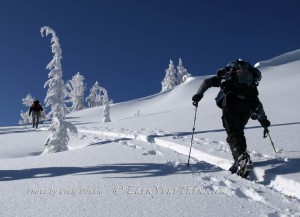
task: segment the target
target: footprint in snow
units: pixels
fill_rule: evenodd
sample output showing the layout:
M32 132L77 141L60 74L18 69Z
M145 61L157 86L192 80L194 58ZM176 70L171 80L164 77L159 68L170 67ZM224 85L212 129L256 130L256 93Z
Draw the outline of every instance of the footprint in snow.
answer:
M164 155L159 151L155 150L151 150L145 153L142 154L147 156L148 155L154 155L159 156Z
M176 168L180 163L179 161L167 161L166 164L172 167Z
M86 139L87 137L87 135L82 135L82 136L78 138L80 139Z
M242 198L246 198L247 199L261 202L265 202L265 199L261 196L260 195L257 191L251 188L248 188L243 187L235 189L235 193L238 197Z
M119 143L123 145L127 145L127 141L119 141Z
M177 161L171 160L170 161L166 161L166 165L169 167L179 170L186 170L186 162L181 161Z
M147 142L150 143L155 143L155 137L157 136L153 135L147 135L146 138Z
M121 144L131 148L134 149L140 149L141 147L137 145L135 145L127 141L119 141L120 144L121 142Z
M129 143L128 142L127 146L133 149L140 149L141 147L140 146Z
M221 145L213 147L214 150L217 151L224 152L228 152L229 150L229 146L225 145Z

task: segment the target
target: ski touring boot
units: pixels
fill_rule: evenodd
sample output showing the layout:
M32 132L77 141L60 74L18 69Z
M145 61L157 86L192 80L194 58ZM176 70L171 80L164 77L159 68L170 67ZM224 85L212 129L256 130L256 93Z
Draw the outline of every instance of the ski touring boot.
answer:
M236 171L237 175L243 177L241 178L246 178L252 170L253 168L253 164L250 158L250 155L246 152L243 153L243 154L239 156L236 162L237 162L237 169Z
M237 159L229 169L229 171L233 174L237 173L238 167L238 162Z

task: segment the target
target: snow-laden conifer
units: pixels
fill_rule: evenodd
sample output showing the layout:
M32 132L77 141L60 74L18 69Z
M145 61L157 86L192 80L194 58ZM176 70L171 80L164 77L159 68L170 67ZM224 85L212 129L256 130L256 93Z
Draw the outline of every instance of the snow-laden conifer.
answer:
M100 91L100 87L97 81L95 83L90 90L90 93L88 97L86 97L86 102L87 100L88 106L89 108L94 107L96 103L97 97L96 97L99 91Z
M165 77L161 83L162 87L161 93L162 92L164 92L173 88L177 85L178 81L178 79L176 75L176 70L175 68L172 60L170 60L169 68L165 70L166 74Z
M104 102L103 103L104 91L105 89L99 85L98 81L97 80L91 89L90 88L90 93L86 100L88 102L88 106L91 108L92 107L102 106Z
M47 65L46 69L50 70L50 73L48 74L49 80L45 82L44 88L48 87L47 95L45 101L46 107L51 106L52 122L49 128L52 132L48 137L46 141L46 148L44 153L52 153L69 150L67 146L69 141L68 130L73 133L77 135L77 128L72 124L64 120L65 116L67 112L67 108L64 102L64 100L68 94L66 87L62 78L62 70L61 65L62 51L60 47L59 39L56 34L54 30L47 26L43 26L41 30L42 37L44 37L44 31L47 37L49 33L52 35L51 42L52 53L54 54L52 61Z
M67 101L72 103L71 110L72 111L80 110L84 108L84 90L86 89L86 85L84 83L84 76L81 75L79 71L77 74L72 77L72 80L69 80L66 85L66 86L69 91L68 96L71 98Z
M179 59L179 65L177 67L177 72L178 82L177 86L178 85L185 82L187 79L188 78L192 75L191 74L190 75L184 67L181 59L180 57Z
M108 95L107 90L106 91L103 87L103 94L104 92L103 96L102 100L103 100L103 120L104 124L106 122L111 122L110 117L110 107L109 103L110 104Z

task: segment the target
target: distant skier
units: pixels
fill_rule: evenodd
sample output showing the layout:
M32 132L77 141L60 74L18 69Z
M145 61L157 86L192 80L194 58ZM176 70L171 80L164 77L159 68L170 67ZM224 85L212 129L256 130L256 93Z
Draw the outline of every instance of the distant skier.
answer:
M43 109L38 100L35 100L30 108L29 112L29 116L30 116L32 112L32 117L33 129L34 127L38 128L40 115L41 111L43 111Z
M230 63L224 68L218 70L217 75L204 80L197 92L192 98L193 104L194 106L198 106L198 102L202 99L204 92L211 87L220 87L221 89L216 98L216 103L222 110L222 121L227 134L227 141L230 147L235 162L229 170L233 173L236 173L243 178L247 177L253 167L253 164L246 150L247 148L246 139L244 135L244 129L250 117L255 120L257 118L264 130L264 138L268 132L268 127L270 126L270 122L265 114L262 104L259 100L257 87L258 83L261 79L261 73L258 69L254 67L249 63L240 59Z

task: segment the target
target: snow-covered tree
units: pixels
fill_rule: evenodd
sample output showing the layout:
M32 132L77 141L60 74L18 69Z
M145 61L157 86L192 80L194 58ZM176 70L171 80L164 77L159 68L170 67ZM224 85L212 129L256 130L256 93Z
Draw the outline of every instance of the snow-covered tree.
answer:
M48 34L52 34L51 43L52 53L54 53L53 60L47 65L46 69L50 70L50 73L48 74L49 80L44 84L45 89L48 85L47 97L46 95L45 101L46 107L51 106L52 123L48 129L53 132L48 137L46 141L46 149L43 153L52 153L69 150L67 146L69 141L68 130L73 133L77 135L77 128L72 124L64 120L65 116L67 112L67 108L64 102L64 100L68 94L66 87L62 78L62 70L61 65L62 51L60 47L59 39L56 34L54 30L47 26L41 27L41 34L44 38L44 31L46 36L48 36Z
M33 103L34 99L35 98L30 95L32 94L28 94L25 98L22 98L22 104L28 107L31 107Z
M104 98L107 97L107 92L105 88L101 87L97 81L96 81L92 88L90 90L90 94L86 99L87 103L88 101L88 105L91 109L91 107L95 107L104 105Z
M177 67L178 82L177 86L178 85L185 82L187 78L189 78L191 76L184 67L182 63L182 61L180 57L179 59L179 65Z
M18 123L20 125L25 125L31 123L31 117L29 115L28 110L27 112L23 112L23 110L21 110L20 114L21 118Z
M69 138L68 132L73 132L71 133L77 134L77 128L71 123L63 120L56 116L54 116L52 120L52 124L50 126L48 130L53 132L47 137L45 144L46 148L43 153L54 153L68 150L68 146Z
M172 60L170 60L169 68L165 70L166 74L165 77L161 83L162 84L162 88L161 92L164 92L173 88L177 85L178 81L176 70L175 68Z
M106 91L103 87L103 99L102 97L104 107L103 108L103 121L104 123L109 122L111 122L110 117L110 106L109 99L108 95L107 90Z
M71 81L70 79L66 85L66 86L69 91L68 96L71 98L67 101L72 103L71 110L72 111L80 110L84 108L84 90L86 89L86 85L84 84L84 80L85 78L79 72L74 76L73 76Z
M88 102L88 106L89 108L94 107L95 107L97 102L96 103L97 99L98 101L97 96L100 90L100 87L98 82L97 80L91 89L90 88L90 93L88 97L86 97L86 101Z
M31 123L31 117L29 115L29 111L27 111L30 109L26 109L28 110L26 111L24 113L22 109L20 115L21 116L21 120L19 120L19 123L20 125L27 124ZM34 99L31 95L32 94L28 94L25 98L22 98L22 104L26 106L26 107L30 107L33 103Z

